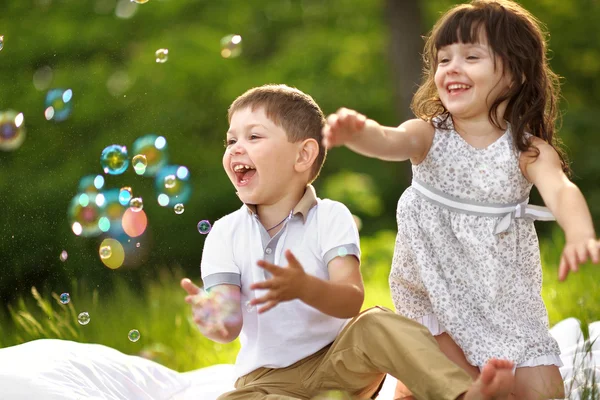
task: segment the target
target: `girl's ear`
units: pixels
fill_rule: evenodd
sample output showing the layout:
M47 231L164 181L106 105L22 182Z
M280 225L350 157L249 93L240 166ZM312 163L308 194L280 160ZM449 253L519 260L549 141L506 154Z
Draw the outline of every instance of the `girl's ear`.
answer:
M312 139L307 139L301 142L299 146L295 166L296 172L304 172L310 169L315 161L318 155L319 151L319 145L316 140L311 138Z

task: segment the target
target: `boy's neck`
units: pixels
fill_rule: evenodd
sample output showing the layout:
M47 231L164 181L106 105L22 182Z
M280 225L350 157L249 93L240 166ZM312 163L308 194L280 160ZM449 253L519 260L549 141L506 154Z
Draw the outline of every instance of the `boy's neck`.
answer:
M276 203L265 205L267 204L256 205L256 213L261 223L267 230L275 226L286 219L290 215L290 211L292 211L302 198L306 189L306 185L289 192L281 198ZM281 224L268 233L272 233L278 231L283 224Z

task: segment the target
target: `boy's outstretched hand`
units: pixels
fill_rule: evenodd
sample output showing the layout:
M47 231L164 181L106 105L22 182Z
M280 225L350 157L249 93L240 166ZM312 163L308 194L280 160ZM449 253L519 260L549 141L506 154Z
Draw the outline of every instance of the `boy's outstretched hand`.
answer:
M289 263L287 267L281 267L263 260L258 260L257 265L271 273L272 278L262 282L251 284L250 290L262 289L268 291L266 295L249 301L251 305L257 305L266 304L258 309L258 313L263 313L271 309L281 302L289 301L294 299L301 298L306 284L306 274L302 266L289 249L285 251L285 256Z
M577 272L579 268L579 264L583 264L590 260L596 264L600 262L600 241L593 239L583 240L572 242L567 241L560 260L559 269L559 281L564 281L570 271Z
M208 292L197 286L187 278L181 280L181 287L189 294L185 297L185 301L192 306L193 319L203 335L218 341L227 341L231 333L227 327L229 325L237 326L241 320L240 297L239 288L231 285L220 285L213 288Z
M327 122L322 131L323 140L322 141L323 146L328 149L346 144L353 136L364 128L367 118L363 115L353 110L341 108L334 114L329 115L327 118Z

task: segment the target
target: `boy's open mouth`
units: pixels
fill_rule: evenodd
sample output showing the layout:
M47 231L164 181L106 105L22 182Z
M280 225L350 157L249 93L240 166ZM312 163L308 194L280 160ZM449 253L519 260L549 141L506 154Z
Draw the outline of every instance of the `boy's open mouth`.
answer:
M256 173L256 169L255 168L245 164L238 164L233 167L233 170L237 178L238 185L246 185L250 180Z

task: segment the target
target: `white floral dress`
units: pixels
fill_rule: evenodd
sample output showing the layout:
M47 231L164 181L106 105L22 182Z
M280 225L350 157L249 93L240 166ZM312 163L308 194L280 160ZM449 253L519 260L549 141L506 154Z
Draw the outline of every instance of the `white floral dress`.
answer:
M510 359L518 366L561 365L559 347L549 333L547 312L541 297L542 275L538 240L533 221L529 218L514 218L502 233L495 233L501 218L458 210L436 203L419 192L414 184L403 193L398 203L397 213L398 233L389 281L396 312L426 325L434 336L446 331L462 349L471 364L481 367L492 357ZM519 152L513 144L510 128L496 141L486 148L477 149L467 143L447 122L448 129L437 129L427 157L418 165L413 165L413 182L418 182L435 192L461 202L472 204L513 204L526 202L532 186L519 169Z

